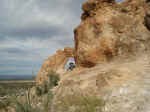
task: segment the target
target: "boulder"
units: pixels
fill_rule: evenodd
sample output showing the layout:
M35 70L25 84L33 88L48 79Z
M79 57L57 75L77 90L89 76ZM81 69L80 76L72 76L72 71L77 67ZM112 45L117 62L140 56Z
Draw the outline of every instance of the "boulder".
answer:
M115 58L125 60L125 59L130 57L134 57L140 52L145 52L149 50L150 41L149 22L149 16L146 15L146 11L144 10L148 8L148 5L145 0L127 0L121 3L116 3L115 4L113 0L89 0L85 3L84 3L82 8L83 10L82 21L80 25L74 30L75 38L75 59L78 66L87 67L92 67L100 63L113 61L112 60ZM145 24L143 24L144 22L145 21ZM145 20L144 19L145 16Z

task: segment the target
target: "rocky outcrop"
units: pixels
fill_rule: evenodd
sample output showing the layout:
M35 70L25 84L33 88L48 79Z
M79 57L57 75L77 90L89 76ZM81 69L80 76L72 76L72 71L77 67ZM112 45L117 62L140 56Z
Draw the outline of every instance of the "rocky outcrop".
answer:
M74 32L75 34L75 56L76 62L78 66L88 67L92 67L102 62L109 62L115 58L118 58L123 60L130 57L135 57L140 52L145 52L150 49L149 48L150 43L149 38L150 40L149 23L149 17L146 13L147 8L148 10L148 5L145 0L127 0L120 4L116 4L114 0L89 0L85 3L84 3L82 8L84 12L82 15L82 21L80 25L76 28Z
M64 75L59 83L59 86L54 89L55 95L55 104L63 105L63 99L67 98L72 95L76 96L76 92L81 93L83 97L84 93L85 94L98 96L105 101L105 105L100 112L150 112L150 93L149 95L150 87L150 47L149 14L148 16L149 6L149 0L127 0L121 3L116 3L112 0L89 0L85 3L84 3L82 8L84 12L81 18L82 20L81 24L74 30L75 36L75 56L76 64L80 67L84 67L85 69L64 74ZM76 109L68 107L64 112L70 112ZM69 101L72 99L68 99Z
M83 12L82 17L81 16L82 21L80 25L74 30L75 38L75 51L71 48L65 48L64 51L60 50L57 51L56 54L46 60L42 66L37 78L38 83L41 79L47 79L42 77L46 76L48 71L56 71L60 73L64 72L64 65L69 57L74 57L77 65L79 67L89 68L101 63L110 62L114 60L119 59L123 61L132 57L136 57L138 54L148 52L150 48L149 49L150 43L150 33L149 28L150 30L149 15L149 0L127 0L119 4L115 3L115 0L89 0L82 5Z
M150 93L149 95L150 87L150 39L149 6L149 0L126 0L120 3L117 3L113 0L89 0L85 3L84 3L82 8L84 12L83 13L81 18L82 20L81 24L75 29L75 50L68 48L63 50L58 50L55 55L46 60L42 67L37 79L37 82L41 82L47 78L48 71L55 71L63 74L59 83L57 87L53 88L54 96L54 107L65 106L65 109L56 110L53 107L53 111L70 112L76 112L76 110L80 104L80 99L74 100L73 101L70 107L66 107L74 98L73 95L76 96L80 93L83 95L86 94L90 95L97 96L104 100L105 104L100 112L150 112ZM74 56L76 61L77 67L74 72L67 72L63 73L63 68L66 61L69 56Z
M69 97L72 95L76 96L77 92L83 95L87 94L93 96L91 95L97 96L104 100L105 102L105 106L103 107L103 111L97 111L100 112L150 112L150 96L149 92L150 84L150 74L149 76L150 70L150 59L149 55L140 55L140 57L135 59L134 61L127 61L126 63L116 62L101 64L97 66L91 68L85 69L77 73L73 72L65 75L61 80L58 87L55 90L55 105L59 106L63 105L64 98L68 98L69 96L68 102L70 102L73 100ZM67 110L61 112L77 112L69 109L73 109L68 107Z
M149 4L149 0L126 0L121 3L115 3L115 0L89 0L82 5L83 12L82 17L81 16L82 21L80 25L74 30L75 50L71 48L65 48L64 51L58 50L55 55L52 56L47 59L42 66L37 78L37 82L47 78L47 73L50 71L56 71L62 74L64 71L64 66L68 57L74 57L77 65L80 69L80 67L88 68L93 67L101 63L105 63L110 62L117 59L118 60L124 61L128 59L136 57L140 54L149 52L150 48L149 49L150 43L150 26L149 11L150 13Z
M66 63L68 59L69 58L74 56L74 49L72 48L67 47L63 49L65 50L63 51L60 49L56 51L56 55L55 53L54 55L49 57L48 59L44 61L44 63L41 68L39 73L38 74L37 79L36 77L36 81L39 85L40 84L46 80L48 79L48 73L52 71L57 73L61 73L61 74L66 71L65 70L64 68Z

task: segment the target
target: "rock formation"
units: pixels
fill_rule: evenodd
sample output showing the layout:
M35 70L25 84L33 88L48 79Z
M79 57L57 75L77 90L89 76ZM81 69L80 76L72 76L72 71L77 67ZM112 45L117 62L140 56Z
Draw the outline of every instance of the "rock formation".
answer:
M120 4L115 4L115 0L89 0L85 3L84 3L82 8L84 12L82 15L82 21L80 25L75 29L75 56L76 62L79 66L88 67L92 67L99 63L103 62L107 62L112 60L117 57L123 60L127 57L129 58L131 56L135 57L140 52L144 52L149 49L150 41L149 42L150 36L150 31L149 33L150 26L150 22L149 15L145 13L148 8L148 4L143 0L127 0ZM145 19L145 25L143 24L144 22L144 17Z
M149 76L150 70L150 57L147 55L142 55L138 58L137 58L133 61L129 61L125 63L116 62L101 64L97 66L91 68L85 69L77 73L73 72L65 75L61 80L58 87L55 90L55 103L58 105L63 105L63 101L64 97L67 97L75 93L75 97L78 92L84 94L99 96L101 98L105 100L105 106L103 107L104 111L97 111L100 112L150 112L150 93L149 95L150 87L150 74ZM62 111L65 112L77 112L75 111L71 111L68 107L68 111Z
M81 24L74 30L75 38L75 48L74 52L71 48L65 48L64 51L58 50L56 54L46 60L41 69L37 79L38 81L47 74L48 71L62 71L65 63L68 57L74 57L78 67L84 67L86 68L93 67L100 63L110 62L116 59L123 61L131 57L135 57L142 52L146 52L149 51L150 41L149 42L150 37L150 33L149 28L150 30L149 7L149 1L145 0L127 0L119 4L115 3L115 0L89 0L83 4L82 8L84 12L83 13L81 18L82 20Z
M40 84L44 81L48 79L48 73L52 71L55 72L63 74L61 73L65 72L64 68L66 63L68 59L69 58L74 56L74 49L72 48L67 47L63 49L65 50L63 51L60 49L56 51L56 55L55 53L54 55L49 57L48 59L44 61L44 63L41 68L39 73L38 74L37 79L36 77L36 81L39 85Z
M53 56L48 59L42 67L38 77L42 77L46 76L48 69L57 71L62 69L66 60L70 55L74 56L77 66L76 70L72 72L68 72L64 73L57 87L52 90L55 94L54 99L54 106L64 105L63 99L69 96L74 94L73 91L85 94L94 95L98 96L105 101L105 105L103 108L102 112L150 112L150 50L150 20L149 13L150 9L149 0L125 0L121 3L117 3L113 0L89 0L81 6L84 11L81 18L82 20L81 24L74 30L75 38L75 46L74 50L69 50L69 53L63 53L66 51L59 51ZM65 112L76 112L70 109L75 109L77 108L68 107L66 111L60 110L58 111ZM57 64L53 63L56 61ZM80 67L83 69L78 69ZM72 99L68 99L69 101Z
M74 30L75 36L75 56L76 64L80 67L86 68L79 71L64 74L61 80L58 87L54 89L55 95L55 103L61 105L62 100L65 96L67 97L73 94L72 90L73 91L91 95L96 95L100 97L106 101L102 112L150 112L150 93L149 95L150 87L150 46L149 15L149 0L125 0L121 3L116 3L112 0L89 0L85 3L84 3L82 8L84 12L81 17L82 21L80 25ZM72 111L70 107L66 112Z

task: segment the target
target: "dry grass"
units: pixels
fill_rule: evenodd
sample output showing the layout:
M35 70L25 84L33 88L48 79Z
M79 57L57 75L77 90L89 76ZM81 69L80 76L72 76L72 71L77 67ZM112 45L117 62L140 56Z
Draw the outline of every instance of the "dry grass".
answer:
M73 94L69 94L58 98L59 102L59 103L56 104L55 107L57 111L68 112L94 112L101 112L101 111L105 104L104 100L103 100L96 96L92 95L86 95L81 93L73 92Z

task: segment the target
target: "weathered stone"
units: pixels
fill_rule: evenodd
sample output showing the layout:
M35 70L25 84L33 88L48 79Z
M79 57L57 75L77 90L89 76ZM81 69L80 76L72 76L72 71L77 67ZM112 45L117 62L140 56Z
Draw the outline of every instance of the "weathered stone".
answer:
M148 8L148 4L146 4L145 0L125 0L127 1L120 3L122 4L115 4L113 0L110 1L106 0L90 0L85 3L85 4L84 3L82 8L84 12L82 17L82 21L80 25L76 28L74 32L75 36L75 59L78 66L87 67L92 67L99 63L103 62L107 62L113 60L115 57L120 58L128 57L137 55L140 52L144 52L149 49L150 37L150 33L146 28L144 24L144 16L145 18L145 22L146 25L149 30L149 17L148 15L145 17L146 12L145 8Z
M82 97L87 94L91 96L97 96L101 99L105 101L105 105L103 106L103 110L96 110L102 112L150 112L150 93L149 95L150 87L150 33L149 28L145 26L147 24L149 27L149 20L143 19L149 17L147 16L149 9L148 0L127 0L121 3L117 4L112 3L108 0L88 0L88 3L85 3L83 7L84 12L82 17L82 21L80 25L74 30L75 36L75 51L68 48L63 51L59 51L45 63L41 69L41 78L47 74L47 69L58 71L64 66L63 61L68 58L65 58L74 55L76 63L78 67L72 72L67 72L62 76L58 86L53 89L54 95L53 103L54 107L58 107L65 104L64 103L64 98L67 105L75 98L73 96L78 96L78 93ZM81 104L80 99L75 100L71 106L65 108L64 111L62 109L56 110L60 108L53 108L53 111L70 112L71 111L73 112L78 111L78 104ZM52 64L56 59L60 60L56 64ZM75 110L69 110L72 106ZM46 70L47 64L48 66ZM58 68L57 70L54 68ZM72 95L71 97L68 96Z
M67 61L69 57L73 57L74 55L74 49L72 48L67 47L63 49L65 50L63 51L60 49L56 51L56 55L55 53L54 55L49 57L48 59L44 61L44 63L41 68L39 73L38 74L37 79L36 77L36 81L39 85L40 84L47 80L48 78L48 73L52 71L55 72L63 74L61 73L65 72L65 69L64 68Z

